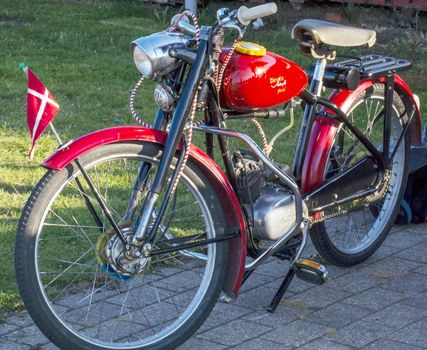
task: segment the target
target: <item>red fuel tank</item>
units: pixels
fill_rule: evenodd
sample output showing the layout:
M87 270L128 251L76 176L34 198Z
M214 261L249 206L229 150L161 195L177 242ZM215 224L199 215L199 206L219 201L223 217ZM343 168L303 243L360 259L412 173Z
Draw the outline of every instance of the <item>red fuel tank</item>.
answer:
M284 103L296 96L307 86L308 81L307 76L303 69L295 63L283 57L268 51L266 52L264 48L255 44L247 43L243 43L264 49L263 51L257 50L247 50L237 47L230 60L225 70L222 87L220 94L222 106L240 112L246 112L263 109L267 109ZM248 53L237 52L239 51L247 51Z

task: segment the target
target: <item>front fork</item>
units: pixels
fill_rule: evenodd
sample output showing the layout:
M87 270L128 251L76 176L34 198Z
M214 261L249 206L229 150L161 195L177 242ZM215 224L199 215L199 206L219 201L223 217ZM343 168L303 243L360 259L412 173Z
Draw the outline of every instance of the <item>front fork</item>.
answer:
M138 249L145 243L150 243L154 239L155 229L161 218L161 213L165 208L165 204L162 205L160 211L156 218L156 224L153 229L148 230L153 219L155 205L166 180L169 168L176 153L179 143L182 139L182 135L186 122L187 117L191 111L192 103L195 97L199 84L206 69L207 51L209 41L207 33L204 32L202 27L202 34L196 58L189 73L174 113L162 157L159 163L157 172L144 200L142 207L142 214L130 246ZM177 164L172 180L169 186L173 185L173 182L179 169L179 164ZM139 177L143 178L145 171L140 173ZM178 163L183 160L179 159ZM166 195L165 200L168 199Z
M146 162L142 162L139 169L138 174L133 187L131 195L129 200L128 205L122 219L122 223L127 223L132 221L134 214L140 198L141 194L145 188L148 175L151 169L151 164ZM158 107L153 126L154 129L161 129L164 124L165 118L165 112Z

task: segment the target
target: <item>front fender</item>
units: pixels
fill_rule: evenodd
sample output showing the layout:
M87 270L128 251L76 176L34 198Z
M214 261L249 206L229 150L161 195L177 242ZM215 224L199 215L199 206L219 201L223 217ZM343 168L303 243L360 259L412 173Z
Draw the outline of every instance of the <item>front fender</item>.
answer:
M309 141L307 151L302 170L301 183L301 193L304 195L309 193L323 183L323 179L330 151L333 146L336 133L339 127L339 122L324 116L319 115L314 122ZM405 106L408 115L414 105L416 109L416 113L408 130L411 145L416 146L421 145L421 122L420 113L412 92L404 81L400 76L396 75L395 80L395 90L401 98ZM330 97L330 101L335 104L347 114L354 100L364 91L376 83L385 83L385 77L378 80L368 80L362 81L354 91L344 90L346 89L334 91ZM334 113L328 110L327 112Z
M227 275L223 288L224 292L231 296L237 296L239 290L242 282L245 267L246 251L247 247L245 222L241 208L237 197L233 189L226 176L218 166L207 154L193 144L190 149L189 159L198 166L213 186L219 198L224 199L220 202L226 214L228 226L234 228L239 228L240 232L240 236L229 241L229 258ZM159 130L146 128L135 126L124 126L122 127L116 127L100 130L83 136L64 145L56 152L43 162L42 166L49 169L61 170L73 161L83 154L97 147L111 143L127 141L138 141L151 142L163 145L166 143L167 134Z

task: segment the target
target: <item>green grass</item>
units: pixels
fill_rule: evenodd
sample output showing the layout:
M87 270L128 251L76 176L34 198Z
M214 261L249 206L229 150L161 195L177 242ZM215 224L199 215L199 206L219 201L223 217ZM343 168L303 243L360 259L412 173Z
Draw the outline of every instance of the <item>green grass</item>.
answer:
M33 70L52 92L60 105L61 110L55 124L63 139L67 140L97 129L116 125L115 118L120 116L123 125L132 123L128 111L129 93L138 77L129 49L129 44L133 39L162 29L164 25L151 15L152 9L142 8L138 1L98 2L94 5L89 2L59 1L3 1L0 10L0 39L2 43L0 74L1 78L0 93L0 235L2 242L0 249L0 313L22 307L16 286L13 263L13 246L17 222L28 195L45 170L37 165L55 149L55 140L47 133L38 141L34 162L27 159L30 142L26 121L26 79L18 64L24 62ZM138 107L142 114L148 116L153 108L152 98L139 97ZM151 91L146 95L151 97Z
M3 0L0 9L0 39L2 46L0 53L0 223L0 319L7 312L23 308L16 286L13 263L14 255L13 248L16 225L25 202L32 189L45 171L37 165L55 149L55 139L47 132L38 142L34 161L30 161L27 156L30 143L26 122L26 80L18 64L24 62L34 71L54 95L62 109L54 123L63 140L67 140L101 128L133 123L128 110L129 93L139 76L130 54L129 43L136 38L164 29L169 17L178 9L144 7L140 1L55 1ZM282 27L281 20L291 8L286 4L281 4L281 14L278 18L267 20L268 27L257 31L249 30L245 39L263 44L270 50L294 60L306 68L312 60L301 55L290 37L288 28ZM418 77L426 75L427 59L414 51L409 57L415 60L416 69L408 72L405 76L422 99L422 110L427 108L427 88L424 81ZM151 123L154 109L152 94L153 83L147 82L137 100L137 107L144 119ZM288 135L278 141L273 158L282 162L290 160L299 123ZM389 55L397 54L405 59L409 50L402 39L391 46ZM215 5L211 4L201 15L202 23L209 24ZM263 122L269 137L279 130L278 122ZM231 126L254 134L252 124L234 122ZM115 121L118 116L120 123Z

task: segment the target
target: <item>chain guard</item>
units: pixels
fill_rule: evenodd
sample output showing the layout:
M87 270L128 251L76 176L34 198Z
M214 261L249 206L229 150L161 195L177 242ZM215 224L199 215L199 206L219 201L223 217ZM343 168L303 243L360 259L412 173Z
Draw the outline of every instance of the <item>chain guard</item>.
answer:
M317 214L322 214L313 216L313 224L315 224L326 221L326 220L337 217L349 214L351 212L359 210L362 205L367 207L379 201L383 200L386 194L388 189L391 176L391 172L388 168L384 174L383 180L378 189L375 193L369 195L363 198L352 201L361 203L353 208L349 209L341 209L326 214L323 212L314 213Z

